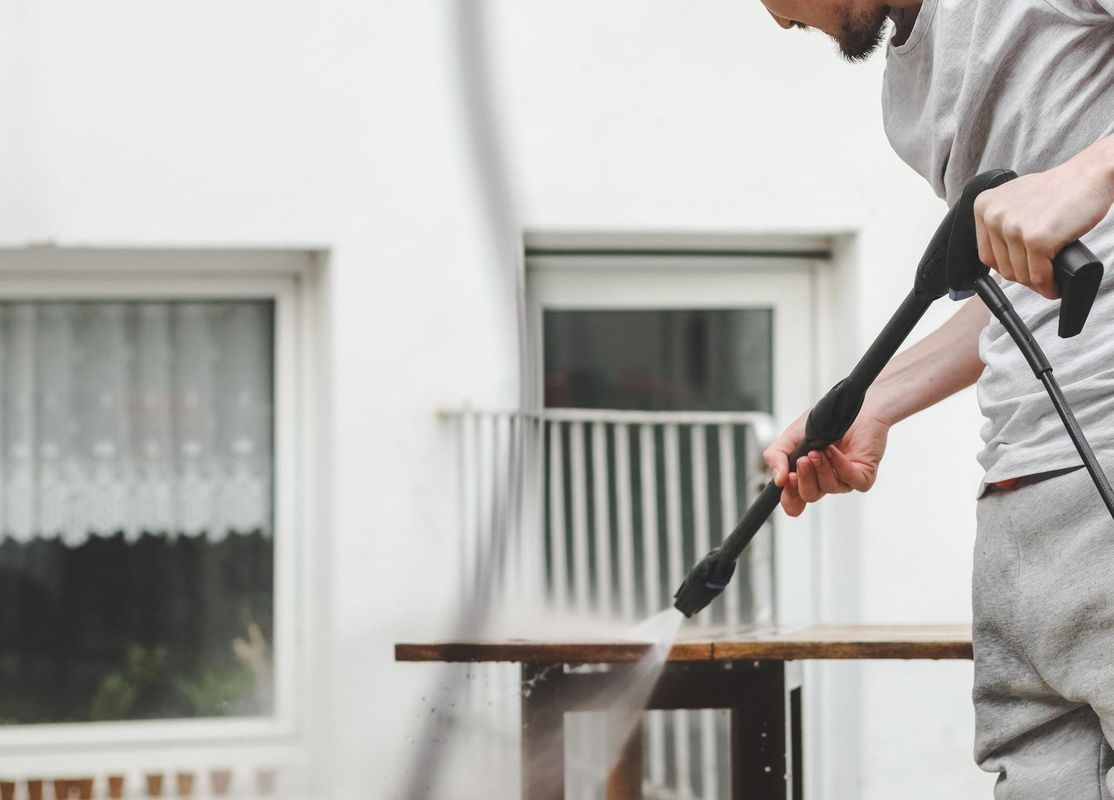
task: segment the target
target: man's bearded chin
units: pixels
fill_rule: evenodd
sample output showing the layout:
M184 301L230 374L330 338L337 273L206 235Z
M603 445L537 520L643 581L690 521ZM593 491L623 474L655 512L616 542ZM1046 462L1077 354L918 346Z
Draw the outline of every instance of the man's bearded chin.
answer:
M868 11L856 12L849 1L844 11L840 35L835 39L843 57L849 62L860 62L865 60L879 48L885 40L890 7L886 6Z

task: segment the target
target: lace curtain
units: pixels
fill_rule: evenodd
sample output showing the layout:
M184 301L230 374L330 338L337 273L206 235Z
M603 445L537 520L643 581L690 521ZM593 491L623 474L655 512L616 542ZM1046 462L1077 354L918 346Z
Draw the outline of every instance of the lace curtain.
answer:
M273 307L270 301L172 302L0 302L0 536L18 539L57 538L74 547L92 535L109 536L121 533L131 541L144 533L222 538L233 532L272 532Z

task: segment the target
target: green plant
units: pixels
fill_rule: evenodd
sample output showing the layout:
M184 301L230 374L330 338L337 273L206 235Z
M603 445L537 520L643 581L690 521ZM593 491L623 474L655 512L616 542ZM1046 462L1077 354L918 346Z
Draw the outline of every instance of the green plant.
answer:
M174 685L187 700L194 716L225 716L256 711L253 706L255 680L252 671L243 664L238 662L227 666L210 665L203 667L194 678L175 678Z
M117 720L129 718L141 693L156 682L163 674L166 668L167 652L165 647L148 648L138 644L131 644L127 650L125 669L108 673L102 680L93 696L88 717L94 721Z

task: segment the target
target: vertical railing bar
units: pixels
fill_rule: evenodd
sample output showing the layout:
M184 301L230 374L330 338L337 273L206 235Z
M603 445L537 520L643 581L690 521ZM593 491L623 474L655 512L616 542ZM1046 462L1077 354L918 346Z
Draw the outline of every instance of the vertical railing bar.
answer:
M572 578L576 611L586 614L589 609L589 593L591 582L589 563L586 457L584 439L585 431L583 422L573 422L570 426L570 470L574 568Z
M707 427L701 423L690 426L690 454L693 506L693 531L695 550L695 558L699 559L710 550L710 528L708 478ZM704 800L715 800L719 797L717 748L715 724L715 711L703 709L700 713L700 744L702 784L702 793ZM697 624L702 627L711 625L711 614L697 615Z
M597 421L591 424L592 520L592 537L594 561L595 591L595 603L593 610L608 618L612 612L612 576L610 508L611 502L609 494L611 485L607 454L607 432L605 423ZM589 756L597 762L601 752L606 752L607 744L604 736L605 730L604 726L592 724L587 731L590 742ZM595 783L589 780L589 792Z
M663 432L666 511L667 569L667 577L670 588L679 585L684 575L681 521L681 487L678 425L666 424Z
M625 423L619 423L614 426L613 432L615 459L616 493L616 519L618 530L619 588L620 612L624 620L633 620L635 615L635 581L634 572L632 484L629 443L629 428Z
M518 466L520 470L518 483L520 495L516 511L516 528L517 556L515 562L515 568L517 575L517 589L516 598L521 608L530 600L528 596L532 585L528 568L530 547L532 532L529 522L531 513L529 509L530 497L532 445L531 420L524 415L518 418L516 433L516 446L520 449Z
M490 419L490 462L489 467L491 476L490 509L484 534L486 559L499 562L488 565L490 578L496 584L491 588L493 600L505 599L507 588L507 551L510 541L499 541L499 537L508 535L506 515L509 511L508 498L508 469L507 447L509 440L508 428L509 416L505 413L492 413ZM486 721L487 731L481 731L482 758L490 765L497 756L497 745L491 729L497 728L498 714L495 682L498 664L482 664L477 666L475 677L477 683L482 704L478 714L479 719Z
M734 435L733 426L729 424L719 425L718 437L720 464L720 487L723 529L720 536L726 536L738 520L738 501L736 477ZM737 626L739 622L739 585L746 576L738 575L729 583L725 595L725 606L726 622L729 627Z
M508 437L504 455L505 465L507 508L507 533L508 537L505 576L507 589L506 596L509 604L516 608L521 607L521 571L519 567L521 558L522 532L520 521L522 478L523 464L518 463L518 474L513 474L515 453L521 446L521 426L525 423L518 414L512 413L507 415ZM514 496L516 484L518 488L518 497Z
M660 547L658 527L657 487L656 474L656 448L654 438L654 426L649 424L639 425L640 443L640 465L642 524L644 597L646 613L655 614L661 610L661 592Z
M690 428L690 455L693 501L693 527L695 558L700 559L711 549L708 484L707 443L707 427L698 423ZM697 615L698 625L707 626L711 622L706 615Z
M516 580L515 609L538 609L544 607L546 590L544 534L545 530L544 477L544 426L535 414L514 415L518 426L516 433L521 448L521 503L517 510L517 557L512 563L517 576ZM501 710L500 765L516 762L520 727L519 670L518 665L501 665L497 685L499 693L496 704Z
M488 473L485 467L486 438L485 434L487 414L476 414L474 421L475 450L474 455L475 485L475 533L470 583L470 591L475 592L484 553L484 540L490 516L486 504L488 493L486 483Z
M534 444L533 421L529 415L522 415L519 420L518 436L521 449L521 477L520 481L521 501L517 516L517 531L518 553L515 565L518 587L516 598L521 607L528 607L534 599L528 595L536 584L532 580L533 572L532 565L535 535L535 531L532 523L534 518L533 502L534 484Z
M492 415L491 451L492 455L491 469L492 479L491 504L492 511L489 517L487 535L487 558L493 561L497 558L500 548L506 548L510 542L497 540L506 534L504 523L507 510L507 473L508 465L505 456L506 434L505 427L507 415L500 413ZM506 588L506 550L503 549L500 563L490 565L492 579L495 583L492 595L495 600L505 599Z
M771 524L768 520L763 526L748 549L748 572L752 594L752 607L754 611L754 622L758 624L771 624L773 620L773 548ZM760 470L759 449L754 428L747 425L744 431L746 448L745 479L748 507L759 490L757 481Z
M592 429L593 461L594 538L596 565L596 600L599 612L605 616L610 616L612 612L612 574L610 512L610 477L607 454L607 436L605 423L595 422Z
M461 603L466 602L471 588L472 565L474 541L473 537L474 513L472 506L471 486L473 475L470 465L472 456L471 415L463 414L454 419L457 442L459 512L461 517L460 544L460 583L459 590Z
M535 420L533 466L535 471L533 485L535 507L534 531L536 536L533 540L534 575L539 595L533 599L542 604L549 599L546 591L547 577L545 542L546 522L546 460L545 456L546 428L544 420L540 417Z
M666 514L667 566L669 587L679 586L684 576L682 528L680 453L678 425L670 423L664 426L663 431ZM690 800L692 793L691 756L689 734L689 717L687 711L681 710L674 713L672 726L677 796L682 800Z
M652 424L643 424L639 426L640 443L639 447L641 490L644 596L646 614L654 615L661 611L661 582L658 527L655 441ZM650 781L653 786L663 786L665 782L665 722L661 712L650 712L648 737L650 753Z
M537 553L543 538L537 525L537 502L541 469L538 461L541 451L537 446L536 420L531 414L517 415L518 427L516 431L518 445L522 448L520 465L521 473L520 482L521 502L517 510L516 526L517 556L513 566L517 576L516 609L534 609L540 598L535 596L539 590L544 592L544 580L539 578L539 574ZM502 665L499 684L503 723L501 755L503 764L514 763L517 750L512 744L517 742L520 729L519 675L517 665Z
M493 507L490 503L493 487L489 482L491 478L490 463L494 458L491 452L491 430L494 425L494 413L477 413L473 419L474 451L475 530L472 542L472 559L468 591L470 596L476 593L486 554ZM467 727L470 739L470 750L478 759L484 756L484 735L483 726L485 698L480 683L475 680L469 680L467 688L469 713ZM479 728L474 721L481 721Z
M475 469L475 415L466 413L457 418L456 423L459 447L458 458L461 525L459 588L460 603L468 603L470 594L474 589L474 577L477 561L476 550L477 512L474 507L477 498L474 486L477 475ZM480 703L472 686L468 686L464 691L463 703L470 709L475 710ZM466 726L463 732L465 748L471 748L478 745L477 732L470 726Z
M559 610L565 610L567 603L567 575L565 542L566 538L565 523L563 464L562 423L555 421L549 424L549 495L550 559L553 579L551 589L555 607Z

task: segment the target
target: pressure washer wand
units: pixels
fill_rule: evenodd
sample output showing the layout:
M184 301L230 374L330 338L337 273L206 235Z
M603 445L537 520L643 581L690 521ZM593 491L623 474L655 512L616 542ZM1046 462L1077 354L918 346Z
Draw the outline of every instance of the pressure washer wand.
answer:
M934 301L946 294L959 301L978 293L1019 346L1033 370L1045 386L1071 438L1093 478L1106 505L1114 517L1114 494L1053 376L1051 367L1032 335L978 257L973 204L978 195L1017 177L1011 170L995 170L981 174L968 183L959 202L949 212L934 235L918 267L914 288L846 379L835 385L811 410L806 421L805 438L789 459L791 470L800 457L839 441L857 418L868 389ZM703 609L725 589L735 570L736 561L779 504L783 488L770 481L732 532L692 569L674 595L676 608L689 617ZM1065 339L1081 332L1102 280L1103 266L1080 242L1073 242L1054 259L1054 275L1061 294L1059 335Z
M867 390L937 297L924 295L913 289L848 377L836 384L814 407L807 418L805 438L790 458L790 466L813 450L820 450L840 440L854 422L862 406ZM693 568L675 595L675 607L689 617L704 608L723 591L734 573L737 559L779 504L783 488L770 481L721 545L711 551Z

